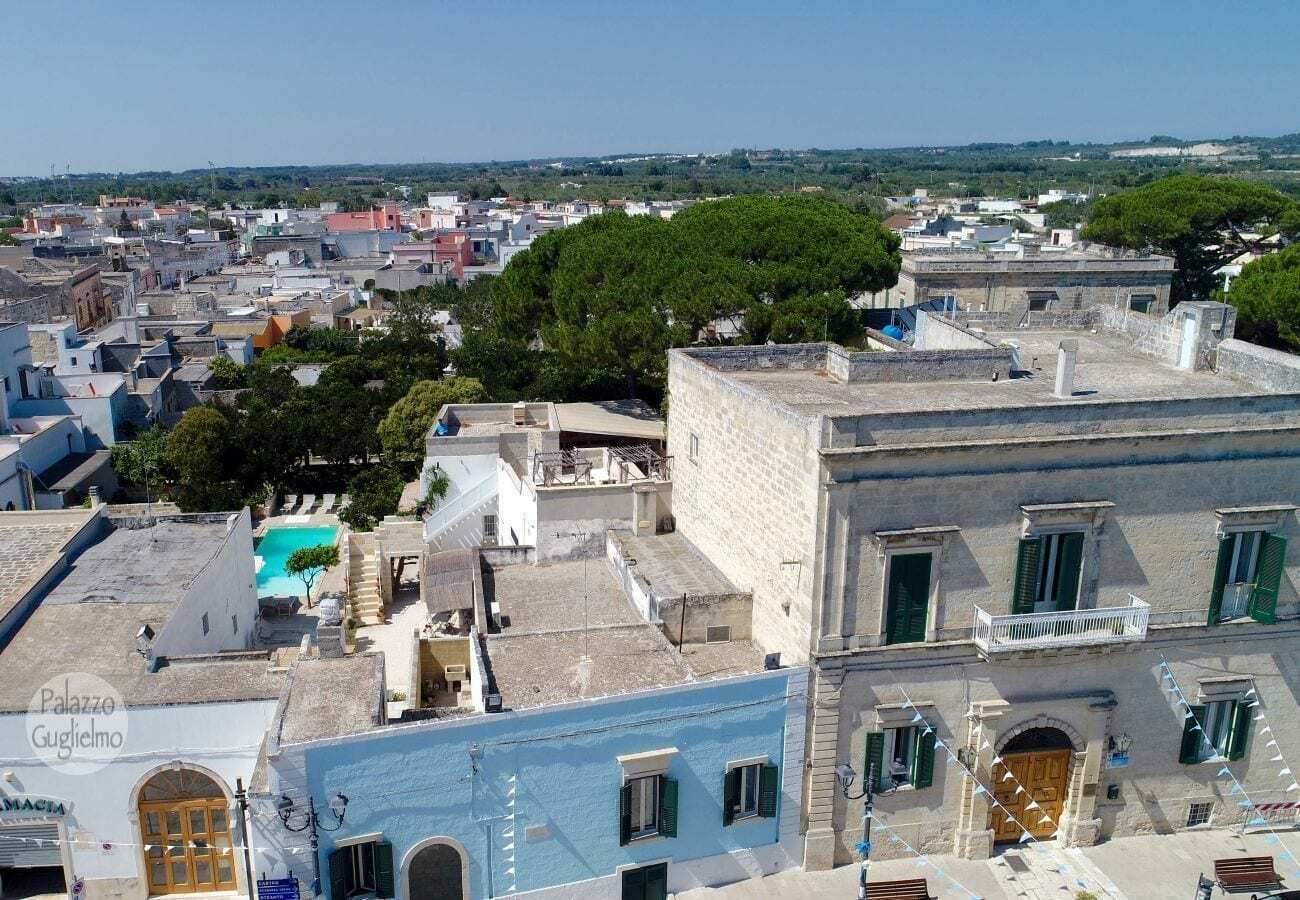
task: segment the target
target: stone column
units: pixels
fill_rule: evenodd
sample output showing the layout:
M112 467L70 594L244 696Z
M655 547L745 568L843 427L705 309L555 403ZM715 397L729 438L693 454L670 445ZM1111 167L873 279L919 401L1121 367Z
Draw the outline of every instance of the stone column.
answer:
M968 859L986 859L992 856L994 845L994 831L990 826L990 793L976 793L976 784L962 774L963 781L957 833L954 852L957 856ZM967 745L968 759L973 759L972 772L988 792L994 788L993 773L994 742L996 738L998 722L1008 708L1006 701L991 701L973 705L968 716L969 727Z
M843 815L836 812L840 790L834 771L839 760L840 696L844 673L840 669L826 670L818 667L814 674L808 751L809 769L807 781L807 823L804 864L806 870L826 870L835 866L835 850L839 841L838 832L843 829Z

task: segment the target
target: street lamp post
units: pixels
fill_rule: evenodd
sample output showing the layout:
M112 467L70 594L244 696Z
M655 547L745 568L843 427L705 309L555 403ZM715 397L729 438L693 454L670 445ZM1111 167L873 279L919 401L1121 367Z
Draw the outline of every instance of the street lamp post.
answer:
M314 804L314 798L308 797L308 810L301 825L295 827L289 823L295 808L294 800L283 793L276 802L276 809L284 827L289 831L295 833L310 829L310 845L312 855L314 878L310 889L314 897L320 895L321 875L318 831L333 832L342 828L349 800L347 796L341 793L336 793L329 798L328 805L335 822L332 827L325 825L320 819Z
M836 767L836 775L843 797L848 801L864 800L863 813L863 839L858 848L862 856L857 897L861 900L868 900L868 876L871 826L876 777L875 764L870 765L865 779L863 791L855 796L850 794L850 789L856 777L856 773L852 766L847 763L843 763Z

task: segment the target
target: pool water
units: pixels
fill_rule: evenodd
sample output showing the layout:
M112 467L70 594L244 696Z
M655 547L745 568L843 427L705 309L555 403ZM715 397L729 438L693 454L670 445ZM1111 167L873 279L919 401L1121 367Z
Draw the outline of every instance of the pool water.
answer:
M278 595L305 597L305 588L301 579L284 573L284 563L295 549L323 544L330 545L335 542L338 528L331 526L271 527L256 543L254 553L262 561L256 575L258 597Z

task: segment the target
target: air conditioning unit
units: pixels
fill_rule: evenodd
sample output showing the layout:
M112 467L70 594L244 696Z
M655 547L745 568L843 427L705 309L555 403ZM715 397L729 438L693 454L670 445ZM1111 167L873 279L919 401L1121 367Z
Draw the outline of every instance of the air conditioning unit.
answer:
M449 665L445 667L445 678L447 682L458 681L463 681L467 679L466 666L457 664L458 665Z

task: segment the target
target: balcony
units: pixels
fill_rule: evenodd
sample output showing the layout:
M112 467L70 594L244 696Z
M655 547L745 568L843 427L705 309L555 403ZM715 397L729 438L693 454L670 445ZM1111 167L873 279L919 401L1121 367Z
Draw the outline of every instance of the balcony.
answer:
M994 616L977 607L973 635L976 645L985 656L1005 653L1128 643L1143 641L1147 634L1150 606L1130 593L1128 605L1120 607Z

